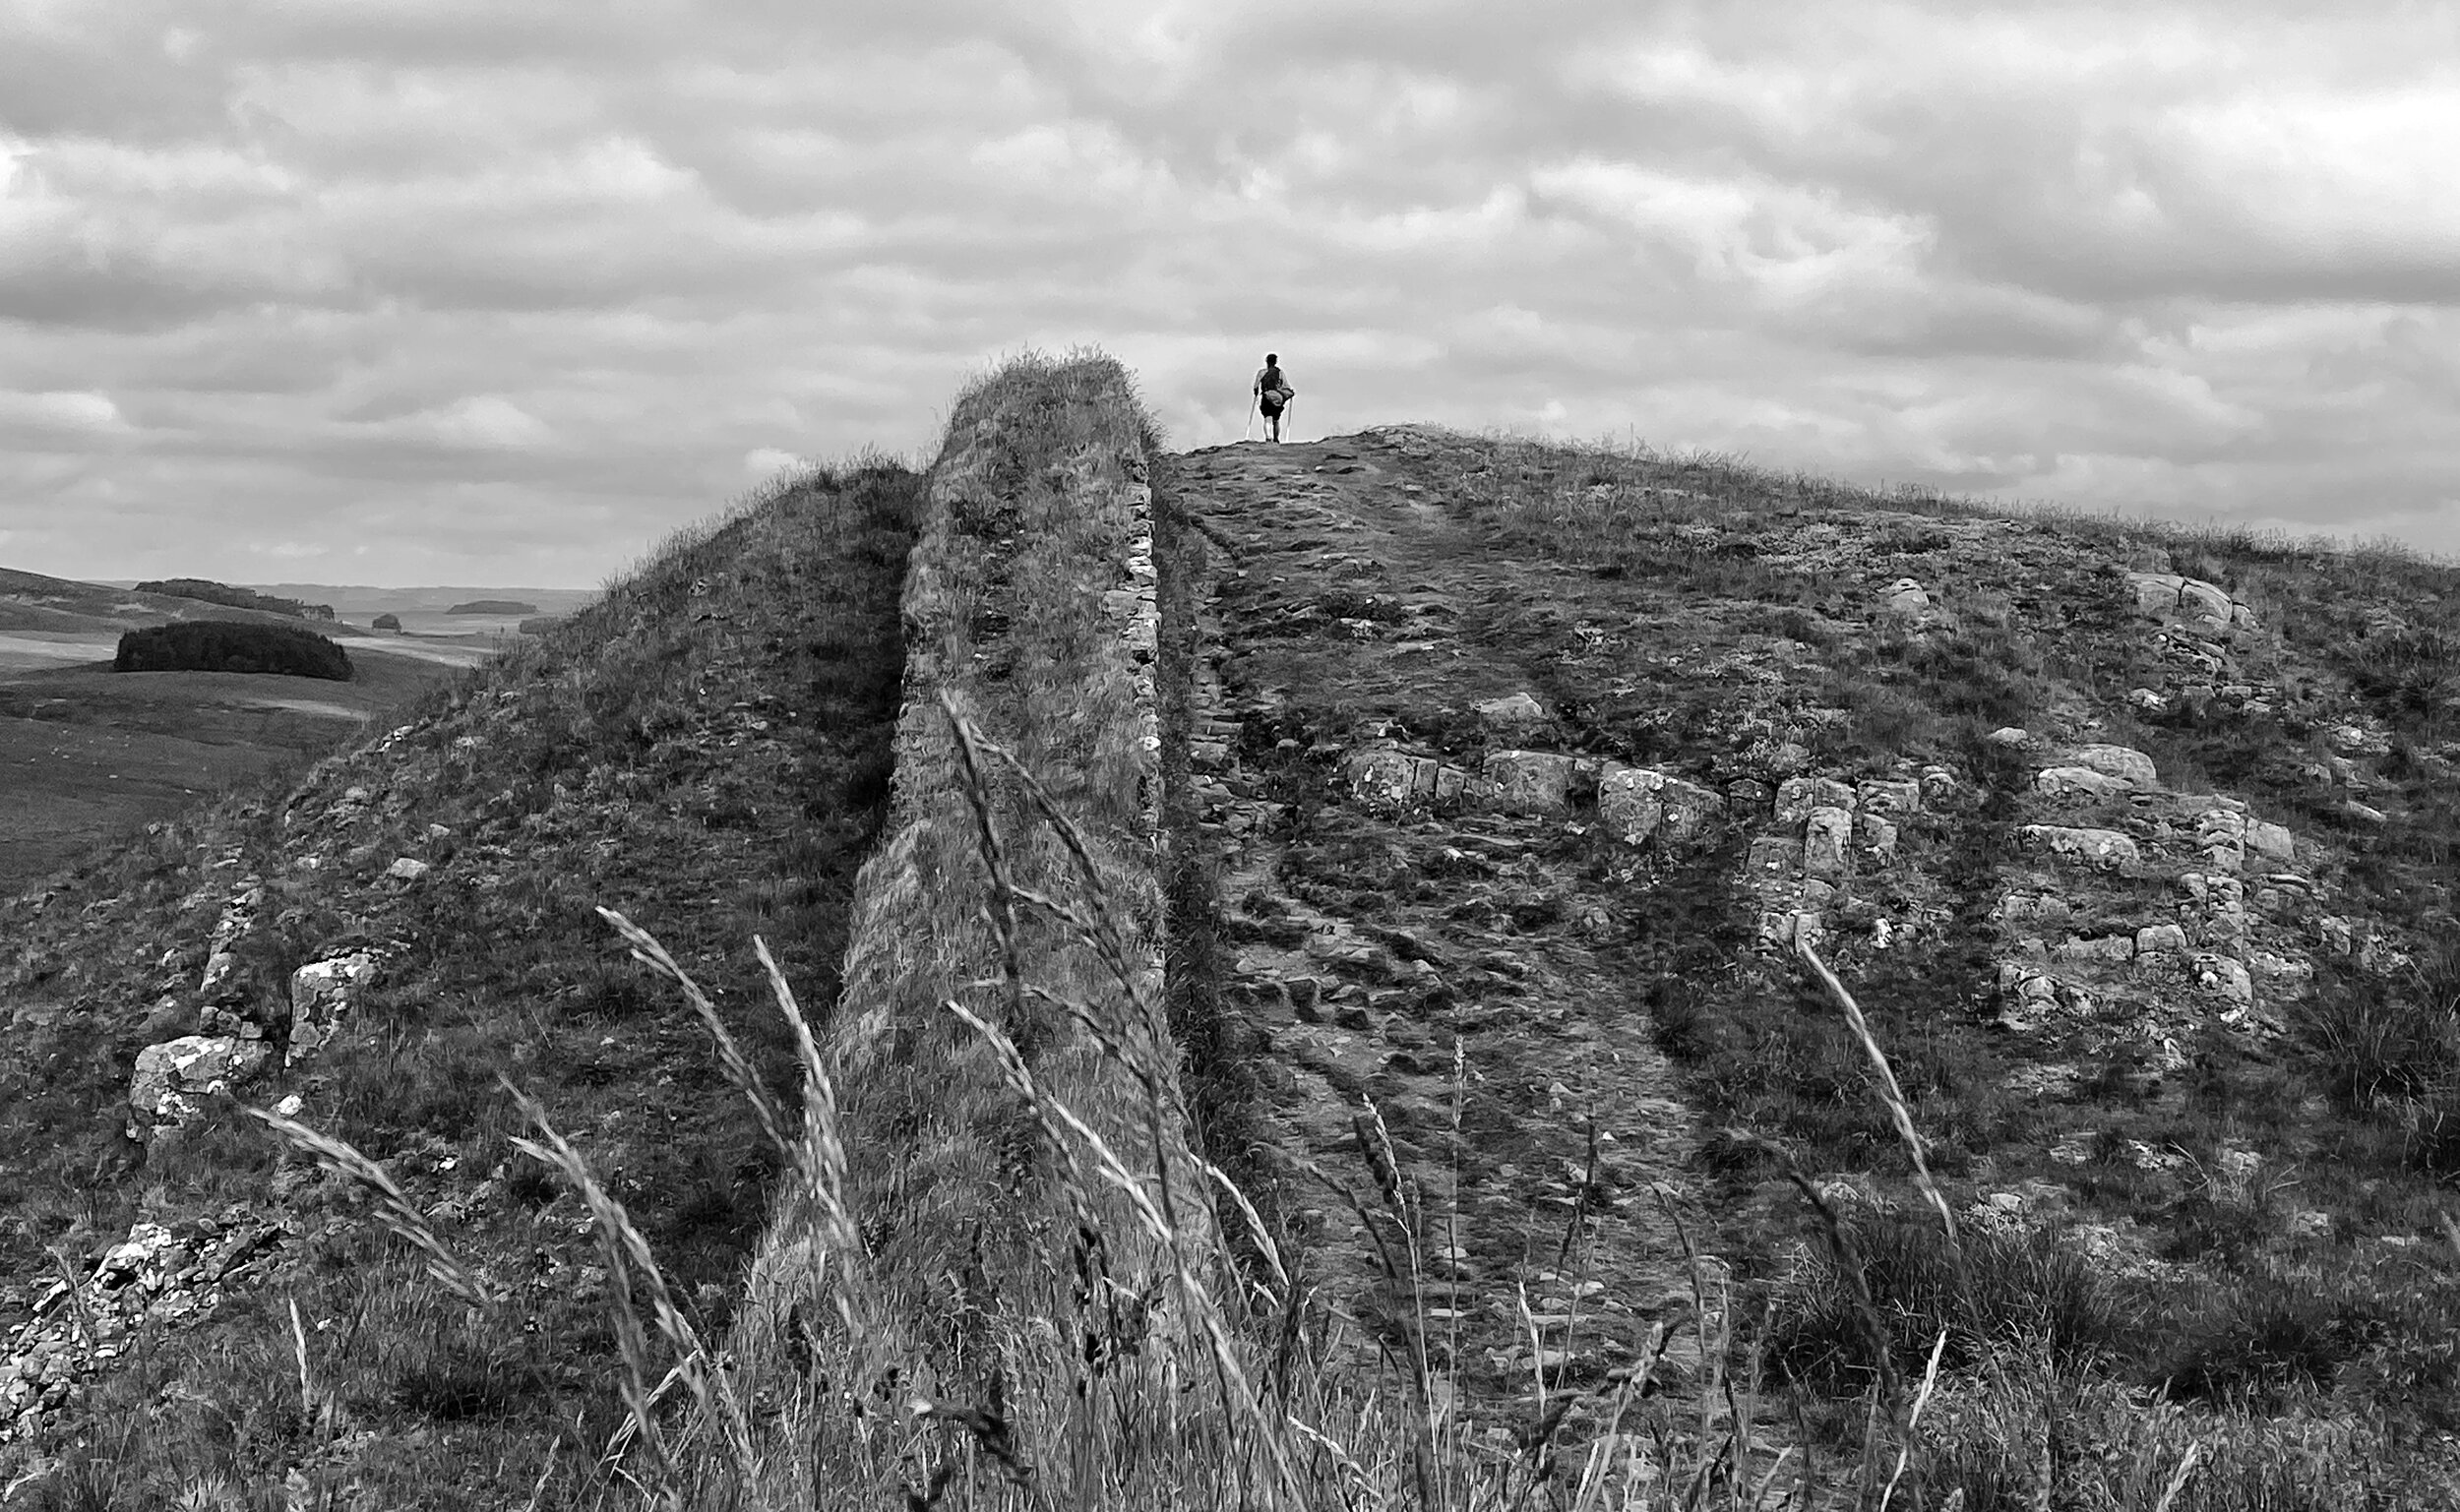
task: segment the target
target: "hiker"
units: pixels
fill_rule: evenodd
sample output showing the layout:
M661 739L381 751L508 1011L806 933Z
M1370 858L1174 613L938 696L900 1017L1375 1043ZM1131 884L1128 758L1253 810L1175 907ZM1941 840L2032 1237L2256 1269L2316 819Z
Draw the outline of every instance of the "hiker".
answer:
M1281 416L1295 392L1288 384L1278 364L1277 354L1267 353L1264 358L1264 365L1256 375L1253 387L1258 405L1268 427L1268 440L1277 443L1281 440Z

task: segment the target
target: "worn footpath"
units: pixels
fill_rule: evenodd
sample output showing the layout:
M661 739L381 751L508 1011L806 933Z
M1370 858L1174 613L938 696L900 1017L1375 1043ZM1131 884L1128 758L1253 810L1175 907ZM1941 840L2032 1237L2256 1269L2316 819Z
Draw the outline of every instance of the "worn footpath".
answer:
M1353 1362L1407 1362L1419 1315L1438 1387L1491 1421L1528 1425L1549 1392L1605 1386L1648 1363L1669 1382L1697 1360L1694 1308L1723 1306L1718 1261L1687 1248L1684 1221L1699 1228L1686 1171L1694 1123L1652 1038L1640 983L1618 966L1616 890L1641 856L1569 816L1568 783L1600 780L1600 761L1568 751L1535 687L1554 648L1512 634L1487 607L1519 579L1401 473L1392 448L1354 443L1227 448L1181 458L1169 478L1211 546L1199 616L1199 718L1192 757L1207 837L1217 852L1235 999L1256 1034L1281 1169L1281 1207L1319 1263L1318 1283ZM1681 832L1680 800L1616 765L1634 811L1655 803ZM1424 739L1446 722L1456 751L1435 755Z

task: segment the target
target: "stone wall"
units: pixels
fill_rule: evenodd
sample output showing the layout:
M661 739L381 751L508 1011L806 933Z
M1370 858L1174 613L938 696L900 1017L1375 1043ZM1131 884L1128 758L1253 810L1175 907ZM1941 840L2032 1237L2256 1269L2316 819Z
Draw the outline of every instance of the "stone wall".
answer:
M750 1380L808 1370L810 1349L847 1371L892 1358L907 1390L968 1394L985 1361L963 1319L1068 1319L1109 1295L1159 1300L1169 1262L1122 1200L1070 1174L1071 1156L1029 1135L1030 1114L992 1048L949 1009L961 1001L1015 1041L1038 1087L1110 1135L1135 1167L1150 1171L1158 1154L1181 1184L1193 1178L1175 1119L1153 1132L1130 1061L1170 1077L1176 1058L1162 1020L1155 581L1145 422L1121 368L1098 359L1012 367L961 397L928 489L928 513L904 592L909 650L890 823L860 884L842 998L822 1038L845 1158L844 1202L865 1242L859 1266L833 1249L825 1203L791 1190L779 1200L735 1344ZM1103 928L1069 928L1021 903L1013 948L995 926L1012 901L995 886L953 713L1010 754L1071 822L1098 880L1091 883L1017 773L994 757L979 768L1007 879ZM1090 1216L1105 1240L1093 1280L1064 1276L1072 1247L1085 1263L1080 1216ZM800 1320L834 1315L846 1327L817 1341ZM1121 944L1114 960L1085 937L1108 930ZM1181 1208L1182 1226L1202 1231L1202 1212Z

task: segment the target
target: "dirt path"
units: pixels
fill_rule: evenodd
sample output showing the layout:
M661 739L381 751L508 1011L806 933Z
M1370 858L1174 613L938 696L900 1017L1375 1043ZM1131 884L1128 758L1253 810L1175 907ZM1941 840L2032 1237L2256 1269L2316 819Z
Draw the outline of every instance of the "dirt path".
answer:
M352 637L343 639L344 648L353 655L391 655L463 668L479 666L504 648L500 645L463 642L424 642L390 636L381 641Z
M363 722L373 717L370 711L324 700L288 698L258 698L250 700L250 706L290 711L316 716Z
M1325 1183L1293 1175L1281 1200L1313 1244L1326 1301L1356 1323L1356 1359L1407 1358L1410 1289L1379 1283L1378 1238L1399 1270L1409 1262L1362 1147L1357 1119L1372 1101L1419 1202L1420 1289L1437 1374L1474 1415L1522 1427L1568 1387L1588 1392L1565 1423L1574 1444L1604 1427L1588 1418L1665 1331L1674 1339L1657 1373L1674 1384L1697 1366L1693 1273L1675 1214L1693 1237L1707 1232L1686 1168L1696 1134L1623 949L1618 894L1637 882L1625 855L1567 808L1459 796L1484 753L1551 748L1550 723L1482 724L1475 705L1546 686L1552 650L1487 610L1560 569L1504 561L1430 498L1398 445L1368 438L1305 445L1228 447L1177 458L1171 480L1210 543L1195 764L1222 864L1221 891L1238 999L1270 1043L1263 1069L1283 1157L1316 1164L1377 1214L1378 1235ZM1723 1267L1702 1255L1697 1271L1715 1309Z

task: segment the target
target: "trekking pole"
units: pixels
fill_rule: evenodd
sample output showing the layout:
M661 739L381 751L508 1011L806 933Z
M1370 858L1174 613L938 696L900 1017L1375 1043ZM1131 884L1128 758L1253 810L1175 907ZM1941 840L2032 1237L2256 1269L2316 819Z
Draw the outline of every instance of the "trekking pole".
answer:
M1250 441L1254 440L1254 428L1260 404L1260 396L1252 393L1251 399L1251 407L1244 439Z

